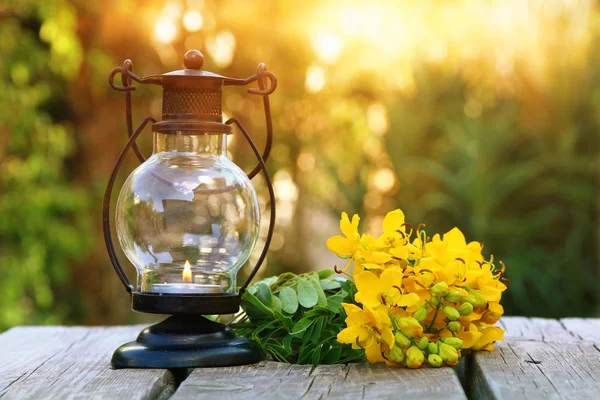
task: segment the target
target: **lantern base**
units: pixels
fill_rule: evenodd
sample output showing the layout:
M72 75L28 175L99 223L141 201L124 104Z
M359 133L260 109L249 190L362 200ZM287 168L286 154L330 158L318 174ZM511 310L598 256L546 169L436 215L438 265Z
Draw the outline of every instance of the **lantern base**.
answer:
M174 315L161 322L144 329L138 336L137 340L120 346L114 353L110 364L116 369L125 368L165 368L169 369L184 368L231 366L255 363L262 360L262 355L255 343L246 338L236 336L231 328L198 315Z

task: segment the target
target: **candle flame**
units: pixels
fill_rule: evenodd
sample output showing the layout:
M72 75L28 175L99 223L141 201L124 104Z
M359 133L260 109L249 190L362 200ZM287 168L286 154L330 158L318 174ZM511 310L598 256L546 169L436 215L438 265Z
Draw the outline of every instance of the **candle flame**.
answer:
M189 260L186 260L183 271L182 276L183 282L186 283L191 283L192 281L192 275L191 266Z

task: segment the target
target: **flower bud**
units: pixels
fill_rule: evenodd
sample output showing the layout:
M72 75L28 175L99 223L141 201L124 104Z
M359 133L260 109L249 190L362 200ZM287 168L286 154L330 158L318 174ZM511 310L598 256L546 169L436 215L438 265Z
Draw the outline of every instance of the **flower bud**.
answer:
M443 343L444 343L453 347L458 350L462 348L463 342L460 338L453 337L450 337L442 339Z
M457 349L445 343L441 342L438 346L439 346L439 355L446 364L446 365L453 366L457 364L459 356L458 355Z
M461 316L467 316L471 314L473 310L473 305L467 302L464 302L458 309L458 311Z
M419 368L424 361L424 354L419 348L415 346L410 346L406 352L406 357L405 362L407 367L412 368Z
M427 315L428 315L428 311L426 306L420 308L414 313L413 318L420 322L426 319Z
M395 334L395 342L399 347L404 348L408 348L411 344L411 340L402 333L398 331Z
M460 331L461 325L460 323L456 321L451 321L453 322L449 322L448 327L449 330L455 333Z
M463 297L460 299L464 302L467 302L473 305L474 305L477 303L477 299L471 294L468 295Z
M450 306L445 306L444 305L443 310L447 318L451 321L457 320L460 316L459 312L454 308Z
M436 368L441 366L443 362L443 360L439 355L435 354L430 354L428 358L428 362L432 367L436 367Z
M417 343L417 347L422 350L425 350L427 347L429 343L429 341L427 337L422 337Z
M439 297L443 297L448 294L448 285L446 282L442 281L435 284L430 290L433 294Z
M440 303L440 299L436 296L432 296L432 299L431 300L434 305L434 306L438 306Z
M470 293L475 297L476 301L474 305L473 303L474 306L483 307L487 305L487 300L486 298L481 291L475 290L474 290Z
M427 348L427 352L430 354L437 354L439 349L437 344L433 342L429 342Z
M445 295L445 300L449 302L457 302L460 300L461 296L460 292L459 292L455 290L450 290L446 296Z
M402 363L404 360L404 353L402 349L398 346L394 346L390 351L389 355L392 360L398 363Z

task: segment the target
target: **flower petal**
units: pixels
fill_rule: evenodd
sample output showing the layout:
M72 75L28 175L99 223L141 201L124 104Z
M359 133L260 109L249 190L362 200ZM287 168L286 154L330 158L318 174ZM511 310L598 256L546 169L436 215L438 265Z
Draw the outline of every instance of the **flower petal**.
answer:
M463 233L461 232L459 228L455 227L443 235L443 241L448 244L449 248L459 249L463 249L467 246L465 237Z
M389 292L394 286L401 287L402 283L403 275L401 268L396 267L385 269L380 276L379 280L385 292Z
M343 234L349 239L354 240L358 234L358 226L360 218L357 214L353 215L351 223L349 219L347 213L343 212L340 223L340 229Z
M364 325L368 323L368 318L363 310L359 307L353 304L341 303L352 325L356 325L360 326Z
M463 339L463 344L462 348L467 349L473 347L479 340L483 335L482 333L478 332L469 331L465 331L465 332L460 333L457 335L462 341Z
M380 345L375 341L373 341L373 343L365 349L365 353L368 360L372 364L384 361L384 360L381 353Z
M397 302L396 304L401 307L410 307L414 306L418 303L419 303L420 299L419 295L415 293L409 293L401 296L401 297Z
M354 250L354 246L352 242L346 238L340 235L336 235L328 239L326 243L328 249L337 255L341 257L351 257Z
M383 292L385 288L381 288L381 283L379 278L373 273L368 271L364 271L354 276L354 279L356 287L359 292L364 292L373 291L378 293Z
M356 342L356 340L359 336L359 327L357 326L351 326L344 329L337 334L337 338L338 342L347 344L351 344Z
M383 221L382 226L384 232L393 232L399 230L403 232L405 231L405 227L401 225L405 223L405 218L404 213L399 209L397 209L388 213L387 213Z
M394 340L394 335L391 329L387 328L384 328L382 332L382 340L391 348L393 347L395 339Z

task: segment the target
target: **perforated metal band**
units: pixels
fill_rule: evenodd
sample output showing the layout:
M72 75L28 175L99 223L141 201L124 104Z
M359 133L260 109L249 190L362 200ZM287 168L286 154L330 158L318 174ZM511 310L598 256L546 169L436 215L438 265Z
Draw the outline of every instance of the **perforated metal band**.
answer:
M222 93L221 89L206 88L164 87L163 94L163 102L162 111L163 115L184 114L205 114L221 116L222 112Z

